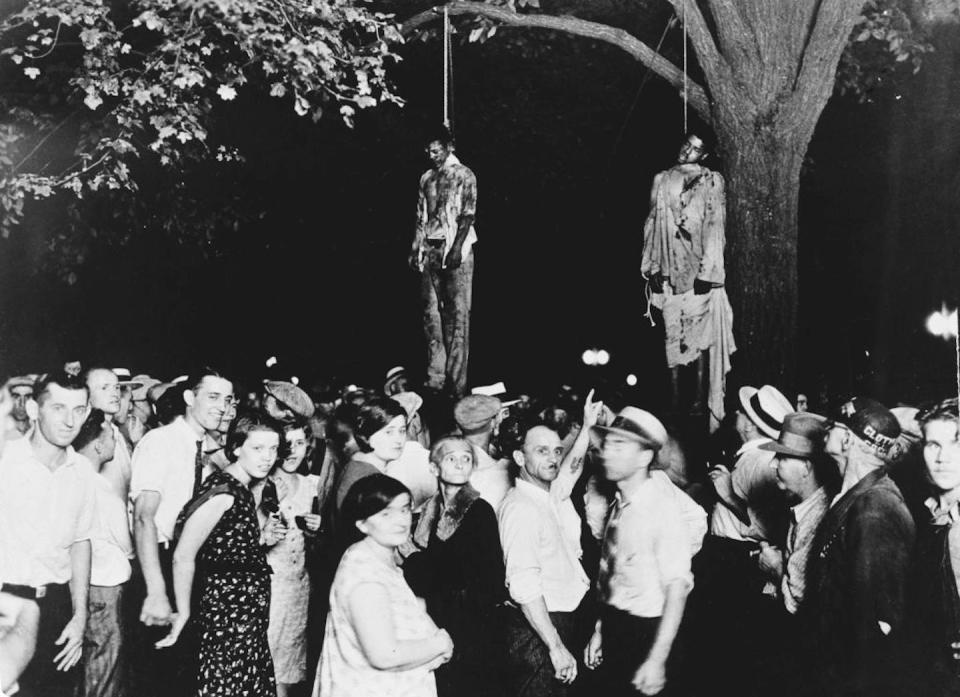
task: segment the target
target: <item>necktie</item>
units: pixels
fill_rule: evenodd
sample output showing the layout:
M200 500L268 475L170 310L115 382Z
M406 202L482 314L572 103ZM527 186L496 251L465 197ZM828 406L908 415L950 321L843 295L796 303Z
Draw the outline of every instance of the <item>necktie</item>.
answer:
M195 467L194 475L193 496L196 496L200 487L203 477L203 463L202 459L203 451L203 441L202 439L197 441L197 445L194 467Z
M597 582L598 596L601 603L606 603L611 595L610 580L614 576L618 539L618 526L623 507L621 501L617 499L606 524Z

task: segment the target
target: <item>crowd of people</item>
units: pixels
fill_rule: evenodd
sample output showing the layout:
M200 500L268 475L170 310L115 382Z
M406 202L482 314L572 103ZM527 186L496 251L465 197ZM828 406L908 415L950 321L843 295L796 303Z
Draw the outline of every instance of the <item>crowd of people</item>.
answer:
M835 408L790 400L776 386L744 386L730 395L730 416L717 433L695 444L677 422L632 405L608 403L568 388L550 399L507 398L502 386L486 386L456 400L414 388L402 366L390 370L382 387L312 394L292 382L265 379L248 392L234 376L206 367L167 382L123 369L70 364L50 373L11 377L0 392L0 695L90 697L219 695L345 697L574 697L582 695L786 694L801 697L960 694L960 449L957 399L890 408L863 396L845 399Z

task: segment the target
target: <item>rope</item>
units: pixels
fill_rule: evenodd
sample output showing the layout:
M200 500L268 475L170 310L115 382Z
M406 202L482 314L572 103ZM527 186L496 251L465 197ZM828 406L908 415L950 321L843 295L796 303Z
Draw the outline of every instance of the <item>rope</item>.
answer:
M448 7L444 6L444 11L443 28L444 32L443 49L443 126L452 132L450 114L452 102L451 90L452 72L451 29Z
M683 3L682 15L683 45L683 117L684 135L688 134L688 69L687 46L686 1L686 0Z

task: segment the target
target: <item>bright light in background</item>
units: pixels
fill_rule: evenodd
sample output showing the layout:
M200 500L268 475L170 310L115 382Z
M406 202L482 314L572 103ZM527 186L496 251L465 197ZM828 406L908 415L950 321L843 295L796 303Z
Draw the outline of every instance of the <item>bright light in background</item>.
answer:
M297 376L293 376L290 378L290 382L294 385L299 385L299 379Z
M275 366L278 362L276 356L272 356L267 359L265 364L267 368L271 368Z
M597 364L602 366L608 364L610 360L610 354L605 350L601 349L596 352L596 358Z
M637 385L638 381L636 374L630 374L626 376L626 384L632 387Z
M583 352L582 356L582 360L585 365L592 366L597 365L598 361L598 352L593 349L588 349Z
M948 311L944 303L940 311L932 313L927 319L926 324L927 331L936 336L946 339L954 338L958 336L958 310Z

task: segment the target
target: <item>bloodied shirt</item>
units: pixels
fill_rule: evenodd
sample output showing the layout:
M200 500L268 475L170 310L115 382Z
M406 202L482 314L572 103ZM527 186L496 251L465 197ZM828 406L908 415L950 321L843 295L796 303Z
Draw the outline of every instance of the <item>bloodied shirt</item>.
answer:
M441 239L445 240L444 255L451 248L457 233L461 216L475 216L476 210L477 191L476 176L454 154L450 154L440 169L431 168L422 175L420 181L417 220L417 239ZM463 245L462 254L466 254L477 240L476 233L472 225Z

